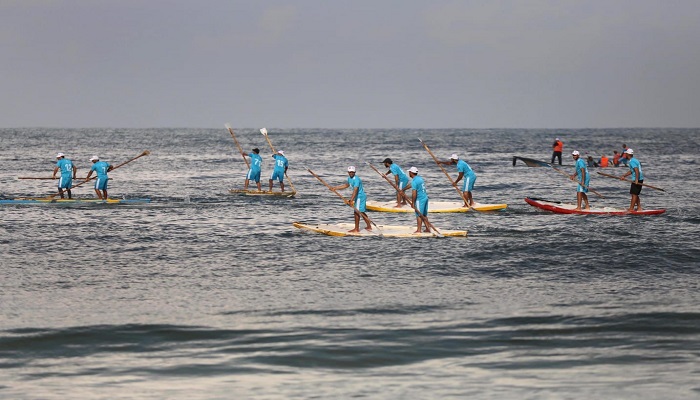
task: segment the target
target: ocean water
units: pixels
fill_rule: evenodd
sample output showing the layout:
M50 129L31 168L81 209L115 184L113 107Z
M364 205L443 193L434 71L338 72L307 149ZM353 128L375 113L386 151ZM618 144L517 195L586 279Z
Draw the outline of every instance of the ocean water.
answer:
M700 268L697 129L483 130L456 129L339 130L321 129L269 130L269 139L290 158L289 176L299 193L294 199L270 199L231 195L227 190L242 187L246 168L228 131L220 129L0 129L1 198L54 194L54 181L16 179L51 175L56 151L67 153L84 177L92 154L116 165L149 150L150 154L111 172L110 197L153 199L149 205L0 205L0 398L17 399L180 399L303 399L322 398L417 399L588 399L592 398L677 399L700 398ZM432 201L458 200L456 193L417 139L422 138L441 159L457 151L476 171L475 201L509 204L502 212L430 215L437 228L469 230L469 237L436 239L340 238L299 231L291 222L327 223L352 222L352 211L305 170L310 168L334 186L345 182L347 165L356 165L370 199L392 200L392 189L364 163L391 158L405 169L415 165L423 175ZM526 196L575 202L575 185L551 169L511 165L514 155L549 161L554 136L565 141L564 169L572 171L571 149L598 157L628 143L642 163L646 182L667 191L642 190L644 208L666 208L666 214L648 217L558 215L537 210L522 201ZM593 171L591 186L606 197L589 196L593 204L628 207L628 184L599 176ZM271 171L269 146L257 129L238 129L237 138L246 150L259 146L264 157L263 176ZM415 225L411 214L369 213L377 224ZM94 197L92 189L75 188L75 197ZM605 172L620 174L627 170L613 167Z

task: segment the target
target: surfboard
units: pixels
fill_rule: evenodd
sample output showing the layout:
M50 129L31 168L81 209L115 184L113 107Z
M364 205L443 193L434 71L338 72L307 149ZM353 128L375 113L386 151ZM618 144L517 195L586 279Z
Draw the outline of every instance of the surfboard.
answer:
M664 213L666 209L645 209L641 211L629 211L625 208L619 208L594 206L589 209L591 210L575 210L576 205L572 204L535 198L525 198L525 201L529 204L537 208L561 214L581 214L614 215L656 215Z
M10 205L15 204L94 204L126 204L149 203L151 200L147 198L129 199L123 199L111 198L106 200L94 199L83 199L79 198L73 199L27 198L16 198L14 199L0 199L0 204Z
M467 212L471 209L463 206L464 202L454 201L447 201L443 202L437 201L430 201L428 205L428 213L452 213ZM367 201L366 206L367 210L381 212L405 213L414 212L413 208L407 204L399 208L395 207L396 203L395 201L382 202L374 201ZM490 204L476 203L475 201L473 209L477 211L494 211L506 209L508 204Z
M306 224L299 222L294 222L293 226L300 229L332 236L337 236L342 237L346 236L365 237L396 237L413 238L436 237L433 233L422 232L420 233L414 233L416 226L379 225L371 231L367 231L363 229L358 233L348 231L354 229L354 224L350 223L328 224ZM454 230L439 230L445 237L466 237L468 231Z
M294 197L297 192L295 191L287 191L283 192L279 191L265 191L238 189L232 189L228 191L232 194L235 194L249 196L261 196L284 197Z

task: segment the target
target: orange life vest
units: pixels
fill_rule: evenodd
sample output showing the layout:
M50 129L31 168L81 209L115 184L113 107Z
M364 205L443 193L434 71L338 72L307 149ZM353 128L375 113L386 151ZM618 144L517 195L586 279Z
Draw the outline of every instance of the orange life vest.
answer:
M563 150L563 142L559 141L556 141L553 147L553 151L560 152L564 151Z
M604 167L602 168L608 167L609 161L609 160L606 156L602 156L600 162L600 167Z

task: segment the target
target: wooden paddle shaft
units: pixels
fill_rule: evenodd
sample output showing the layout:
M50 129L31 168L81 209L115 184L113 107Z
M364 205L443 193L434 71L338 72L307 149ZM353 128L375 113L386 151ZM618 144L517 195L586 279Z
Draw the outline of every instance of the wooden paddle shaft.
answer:
M239 143L231 126L227 124L227 125L224 126L227 128L231 135L238 149L242 156L247 167L247 168L251 168L249 162L243 154L244 154L243 150Z
M627 181L626 182L634 183L634 181L627 179L620 179L621 177L610 174L608 174L601 172L596 172L600 175L615 179ZM645 183L636 183L642 186L649 187L649 188L665 192L665 190Z

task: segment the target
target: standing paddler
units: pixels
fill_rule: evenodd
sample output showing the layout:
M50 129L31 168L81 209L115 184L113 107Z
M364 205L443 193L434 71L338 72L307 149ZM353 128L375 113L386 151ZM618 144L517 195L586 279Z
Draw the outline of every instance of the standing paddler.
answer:
M58 184L58 190L61 198L64 199L64 189L67 193L68 199L72 198L71 188L72 186L72 179L76 179L77 168L70 159L65 158L65 154L60 152L56 155L57 161L56 166L54 169L52 178L56 179L57 171L61 173Z
M386 178L389 174L393 174L396 185L399 190L396 195L397 197L397 203L395 208L400 208L404 205L406 205L406 200L405 196L402 192L407 185L408 185L409 179L405 172L395 163L389 158L385 158L383 162L384 166L389 169L384 175Z
M100 161L98 156L94 156L89 159L93 164L90 170L87 175L86 180L89 180L94 170L96 172L97 176L94 187L95 192L100 200L107 200L108 198L107 189L108 177L107 173L114 168L108 163L104 161Z
M412 188L412 201L416 211L415 213L417 221L417 230L413 233L421 233L422 229L423 221L425 218L425 225L424 232L430 232L430 224L428 218L428 210L429 198L426 191L424 179L420 176L418 176L418 169L414 166L408 170L411 181L407 188Z
M285 191L284 182L284 178L288 168L288 161L284 154L283 150L278 150L277 153L272 155L275 161L275 165L272 173L269 180L269 191L272 192L273 188L273 181L277 179L280 183L281 191L283 192Z
M590 178L586 162L580 158L580 151L575 150L571 153L575 163L575 173L569 176L572 180L576 180L578 184L577 189L577 205L576 210L580 212L582 203L584 201L586 210L590 209L589 203L587 195Z
M354 188L348 204L354 209L354 228L348 232L356 233L360 232L359 226L360 222L360 217L362 217L366 224L366 230L371 231L372 229L370 220L366 214L366 196L361 179L356 174L356 166L349 166L347 170L348 174L347 182L345 184L335 187L330 188L335 191L342 190L350 187Z
M465 203L464 207L472 207L474 203L472 193L477 176L473 170L466 161L459 159L459 156L454 152L450 157L449 161L436 161L440 164L449 165L456 164L456 168L458 172L458 177L454 182L455 186L460 180L464 179L461 191L462 191L462 196Z
M247 154L247 155L241 151L241 155L245 158L246 156L250 158L250 167L245 180L244 189L247 190L249 185L249 181L254 181L257 185L258 191L261 191L261 185L260 181L261 171L262 158L259 154L259 148L254 148L251 153Z
M632 179L633 181L630 188L631 200L629 211L642 211L640 196L643 180L642 168L638 159L634 158L634 151L630 148L626 148L623 154L627 161L629 171L619 178L623 181L627 176L632 175Z

